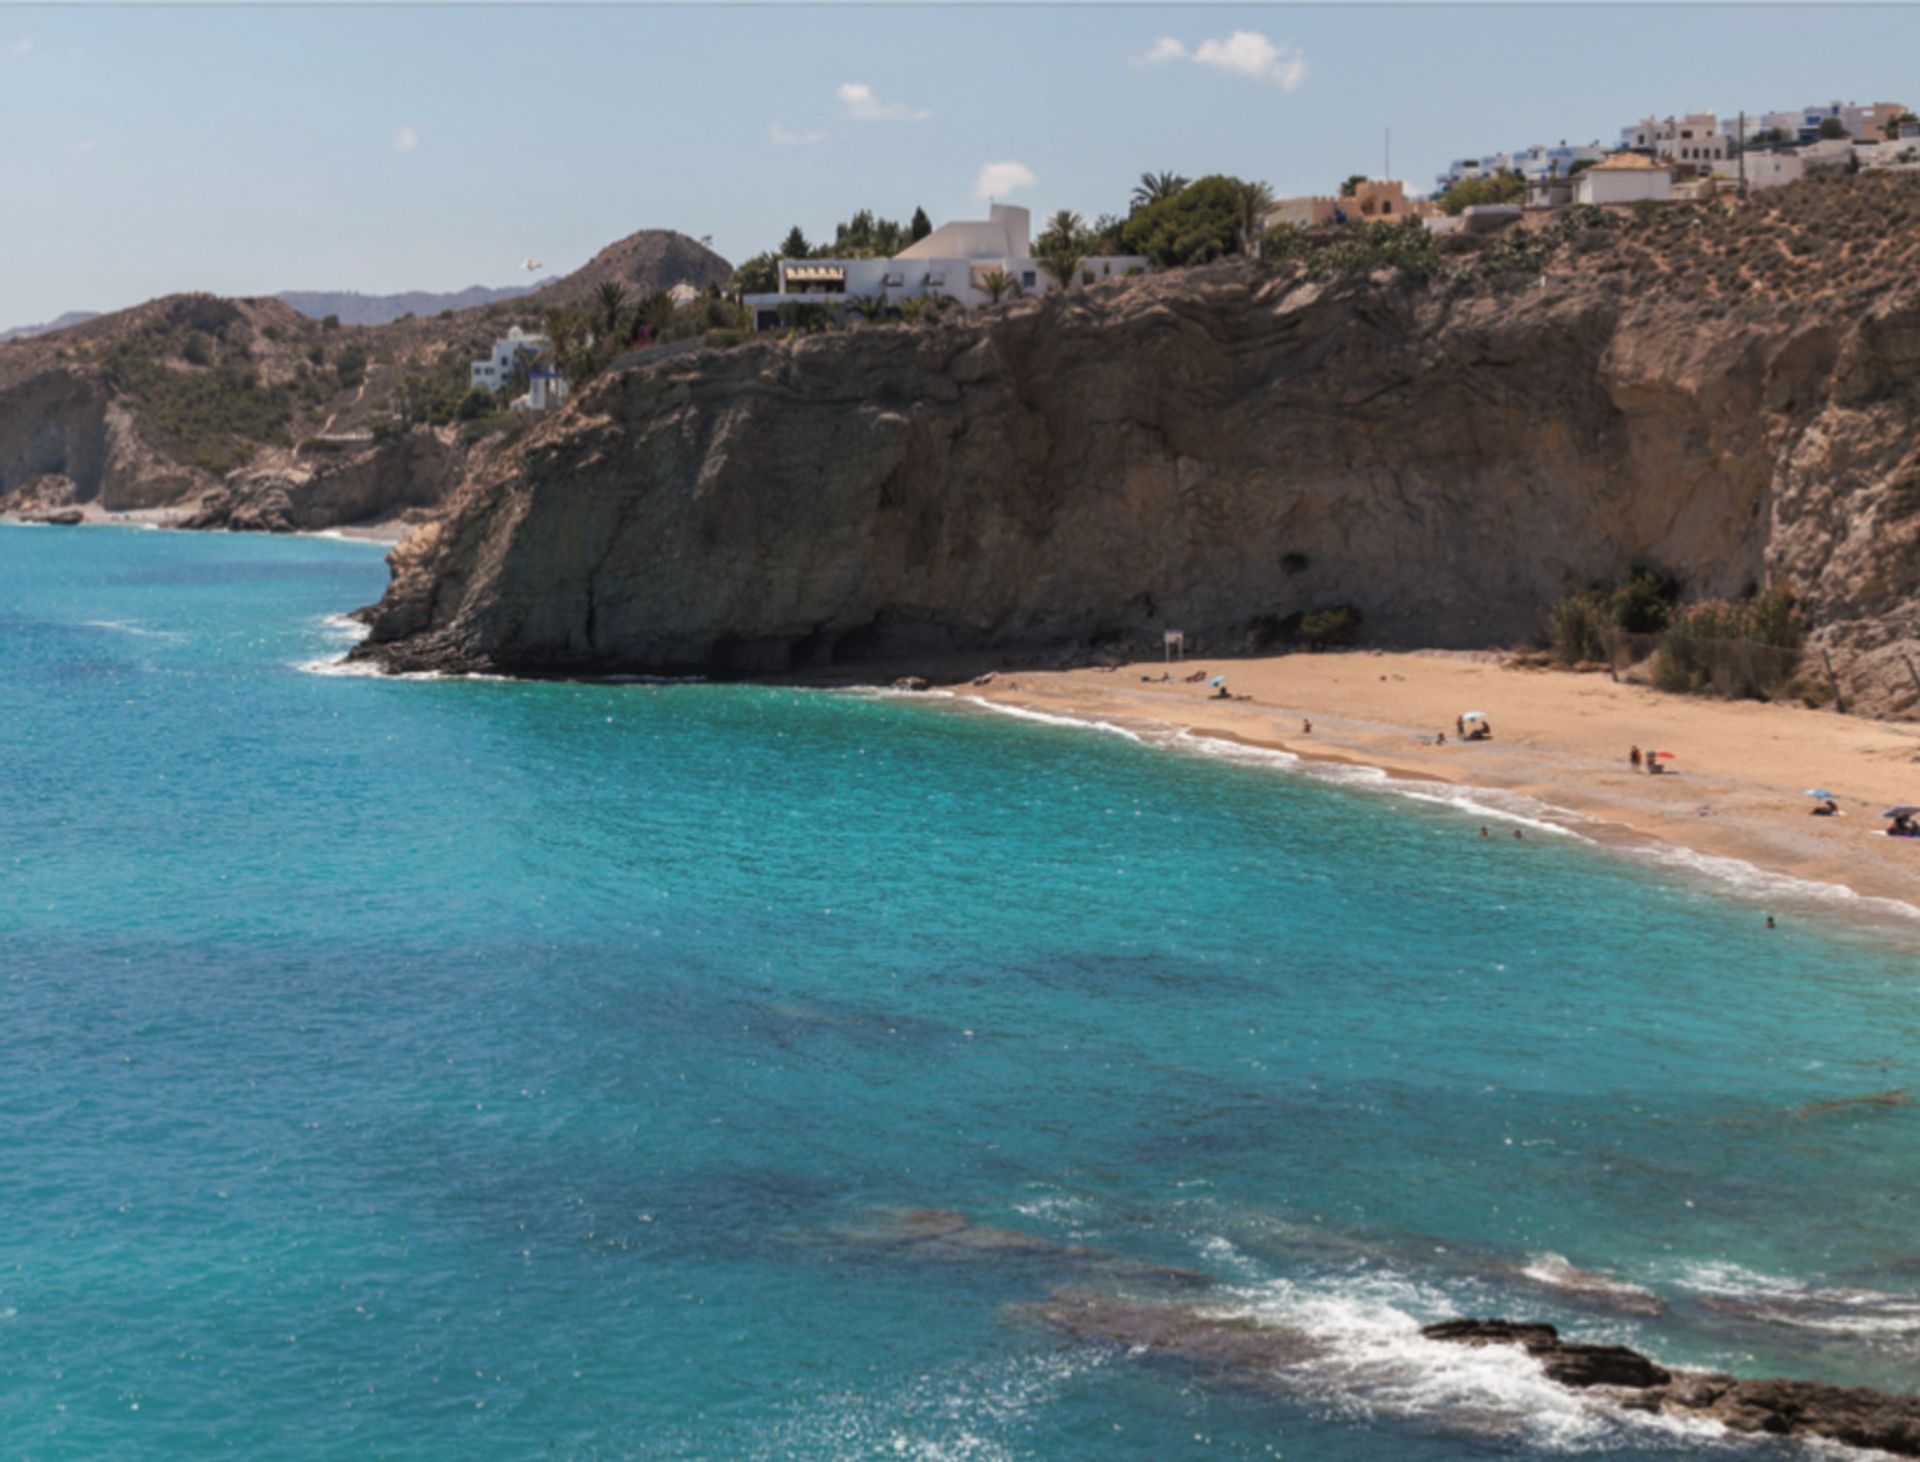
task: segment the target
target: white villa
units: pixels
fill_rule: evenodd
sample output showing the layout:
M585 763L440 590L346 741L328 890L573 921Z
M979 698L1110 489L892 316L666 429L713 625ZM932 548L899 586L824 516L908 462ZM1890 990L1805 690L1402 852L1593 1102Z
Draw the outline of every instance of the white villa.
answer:
M513 325L505 337L497 339L489 356L471 363L471 386L494 391L513 380L516 362L523 351L530 357L537 357L549 349L552 342L544 334L525 330Z
M1636 152L1620 152L1579 173L1573 180L1573 202L1585 205L1627 204L1643 200L1666 201L1672 196L1673 170L1670 164L1657 162Z
M833 306L856 298L876 299L892 305L914 297L942 297L972 308L992 301L986 281L999 270L1019 294L1046 294L1059 285L1032 253L1029 210L1013 205L991 204L987 220L948 222L890 259L782 259L779 264L779 287L776 292L746 295L743 302L753 311L756 330L775 328L781 323L781 308L804 304ZM1150 271L1149 261L1140 256L1096 256L1081 261L1081 282L1092 283Z

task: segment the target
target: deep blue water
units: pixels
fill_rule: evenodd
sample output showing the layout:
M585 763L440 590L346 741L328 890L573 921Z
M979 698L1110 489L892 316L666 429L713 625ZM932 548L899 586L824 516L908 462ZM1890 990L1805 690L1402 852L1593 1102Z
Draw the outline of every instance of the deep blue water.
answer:
M377 597L386 575L377 550L326 541L0 527L0 1451L10 1456L1135 1457L1451 1458L1546 1453L1785 1455L1608 1419L1536 1380L1520 1357L1419 1342L1416 1323L1463 1312L1544 1318L1677 1361L1910 1387L1920 1355L1920 1113L1910 1106L1804 1106L1920 1084L1920 986L1909 942L1802 909L1768 932L1756 905L1562 838L1482 842L1456 810L928 702L749 687L387 681L302 671L340 646L325 617ZM1018 1308L1063 1284L1146 1293L1136 1260L1205 1270L1219 1283L1181 1299L1309 1329L1329 1352L1270 1393L1044 1332ZM872 1242L916 1206L944 1207L1106 1258ZM1516 1274L1551 1253L1661 1295L1657 1319L1582 1308Z

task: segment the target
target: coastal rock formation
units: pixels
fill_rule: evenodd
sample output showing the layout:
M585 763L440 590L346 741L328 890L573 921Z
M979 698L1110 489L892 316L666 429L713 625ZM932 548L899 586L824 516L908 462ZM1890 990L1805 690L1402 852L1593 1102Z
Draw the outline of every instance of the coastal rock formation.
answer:
M1741 1433L1818 1438L1903 1456L1920 1456L1920 1397L1801 1380L1777 1379L1740 1380L1724 1373L1670 1372L1626 1347L1581 1345L1561 1340L1553 1326L1494 1320L1461 1319L1423 1327L1422 1335L1434 1340L1472 1345L1516 1344L1540 1361L1549 1377L1570 1388L1613 1387L1629 1392L1619 1402L1633 1409L1699 1416Z
M964 650L1151 643L1170 626L1220 651L1270 643L1306 612L1346 603L1380 643L1472 647L1533 637L1558 595L1648 559L1679 575L1691 594L1737 596L1756 583L1790 582L1865 702L1899 710L1920 697L1896 656L1920 635L1920 287L1909 278L1837 313L1829 301L1765 295L1730 303L1582 264L1523 288L1458 289L1390 274L1318 282L1296 266L1231 263L1015 303L960 323L871 327L695 354L609 374L511 456L469 482L444 519L394 556L394 580L359 654L394 668L484 669L529 674L623 671L765 672Z
M459 479L465 457L449 434L419 428L401 438L336 455L296 459L230 474L220 487L209 493L181 527L281 532L306 531L389 518L439 503Z

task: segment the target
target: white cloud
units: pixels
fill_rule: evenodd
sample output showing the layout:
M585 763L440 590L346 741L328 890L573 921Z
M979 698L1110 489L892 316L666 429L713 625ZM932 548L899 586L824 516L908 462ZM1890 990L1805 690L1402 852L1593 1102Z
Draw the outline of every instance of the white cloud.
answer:
M881 101L867 83L843 83L837 89L837 95L851 119L864 122L889 121L919 121L931 118L932 112L926 109L914 108L904 103Z
M416 130L410 126L402 126L393 133L390 143L391 150L397 153L411 153L417 149L419 140Z
M1153 67L1188 59L1186 48L1179 40L1171 37L1163 37L1156 40L1147 51L1131 59L1130 64L1139 67Z
M31 54L34 48L34 42L32 38L27 36L22 36L11 44L8 49L11 56L18 58L23 58Z
M1292 92L1305 82L1309 70L1304 55L1295 48L1274 43L1263 33L1252 31L1235 31L1224 40L1206 39L1190 51L1176 38L1161 37L1147 51L1130 60L1135 67L1155 67L1185 60Z
M974 184L973 195L979 199L989 199L1003 196L1016 190L1033 188L1037 180L1031 169L1016 160L984 164Z
M823 130L795 132L777 121L770 123L769 131L771 140L775 145L788 146L817 144L827 139L828 133Z

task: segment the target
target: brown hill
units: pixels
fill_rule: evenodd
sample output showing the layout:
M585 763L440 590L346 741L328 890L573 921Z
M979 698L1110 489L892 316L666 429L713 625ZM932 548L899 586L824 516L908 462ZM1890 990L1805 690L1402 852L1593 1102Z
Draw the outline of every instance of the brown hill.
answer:
M642 230L606 247L579 269L513 303L538 310L575 305L588 301L605 281L623 283L634 296L643 297L685 282L703 290L710 285L724 285L734 271L728 261L688 236L669 230Z

